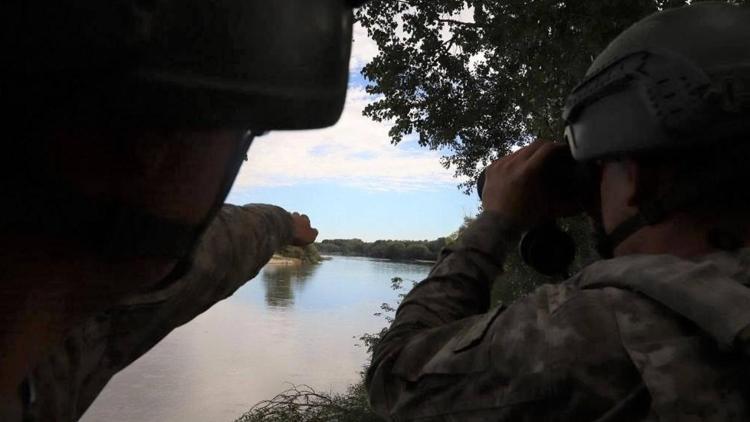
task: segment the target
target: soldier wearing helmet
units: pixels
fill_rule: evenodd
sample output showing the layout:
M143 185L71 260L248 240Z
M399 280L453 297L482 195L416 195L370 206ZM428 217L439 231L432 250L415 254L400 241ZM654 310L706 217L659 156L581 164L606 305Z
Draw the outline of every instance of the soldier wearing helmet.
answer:
M0 324L0 421L73 421L81 416L114 374L148 351L174 328L191 320L250 280L282 245L309 245L317 234L306 217L269 205L224 206L223 202L254 137L268 130L311 129L333 125L342 111L347 87L353 15L351 8L362 1L336 0L117 0L113 2L77 1L8 2L0 17L2 60L0 83L4 114L3 152L0 156Z
M746 186L750 153L750 9L708 2L657 13L628 28L596 59L580 85L570 95L564 111L567 145L538 141L492 164L486 172L482 213L455 244L445 250L428 277L405 298L389 331L375 350L367 381L372 405L382 416L394 420L556 420L575 421L694 420L737 421L750 419L750 392L746 389L750 327L750 200ZM545 285L513 304L489 307L490 287L523 232L550 219L580 212L585 208L597 225L603 257L559 285ZM596 188L579 187L588 204L547 191L549 164L568 153L588 170Z

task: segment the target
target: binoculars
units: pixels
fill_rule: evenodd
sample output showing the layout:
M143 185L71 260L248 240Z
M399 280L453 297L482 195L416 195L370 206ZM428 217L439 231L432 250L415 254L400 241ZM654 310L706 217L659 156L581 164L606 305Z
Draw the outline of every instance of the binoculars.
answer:
M567 278L569 269L576 255L576 245L570 234L562 230L556 221L552 220L529 229L524 233L519 244L518 252L525 263L541 274L549 276L560 276ZM545 190L553 197L549 199L562 198L579 202L582 210L588 208L592 199L593 179L590 166L575 161L569 151L565 154L561 154L551 157L543 170L542 178L545 184ZM477 183L477 191L481 200L486 176L484 169L478 178Z

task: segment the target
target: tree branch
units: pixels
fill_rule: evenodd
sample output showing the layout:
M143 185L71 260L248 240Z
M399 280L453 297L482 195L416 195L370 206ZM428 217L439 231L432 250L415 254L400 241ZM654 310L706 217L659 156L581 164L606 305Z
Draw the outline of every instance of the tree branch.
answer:
M473 22L465 22L452 19L446 19L440 18L436 20L439 22L446 23L456 25L466 26L476 28L488 28L491 26L489 25L484 25Z

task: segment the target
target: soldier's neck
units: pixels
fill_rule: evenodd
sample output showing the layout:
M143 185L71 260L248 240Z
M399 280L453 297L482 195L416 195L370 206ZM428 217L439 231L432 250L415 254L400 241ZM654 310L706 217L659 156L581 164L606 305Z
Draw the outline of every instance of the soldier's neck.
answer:
M615 256L621 256L635 254L668 254L686 258L691 258L705 255L718 251L715 247L708 242L709 232L716 227L717 221L702 221L685 214L676 214L664 222L643 228L621 243L614 251ZM746 235L741 237L746 248L750 243L750 238Z

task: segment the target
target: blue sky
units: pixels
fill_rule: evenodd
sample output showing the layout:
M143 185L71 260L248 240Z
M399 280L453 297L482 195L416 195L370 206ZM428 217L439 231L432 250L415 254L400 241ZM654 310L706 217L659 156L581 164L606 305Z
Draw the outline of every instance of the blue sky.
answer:
M349 92L341 120L334 127L312 131L286 131L274 132L256 139L227 201L234 204L255 203L269 203L309 215L313 225L320 230L319 240L335 238L360 238L367 241L382 239L432 239L450 234L459 227L465 216L476 214L479 203L475 196L466 196L457 189L458 180L453 178L453 171L440 166L440 153L418 147L414 141L406 140L397 146L391 145L387 132L391 124L374 122L362 115L362 109L374 99L364 92L365 81L358 72L377 52L377 48L361 28L355 27Z
M455 187L449 185L433 191L379 191L323 182L280 187L257 187L236 189L230 194L229 202L240 204L253 202L270 203L281 206L290 211L298 211L306 213L315 227L320 230L319 240L337 238L358 238L368 241L383 239L423 240L445 236L456 230L462 221L464 215L475 215L478 201L460 193Z

